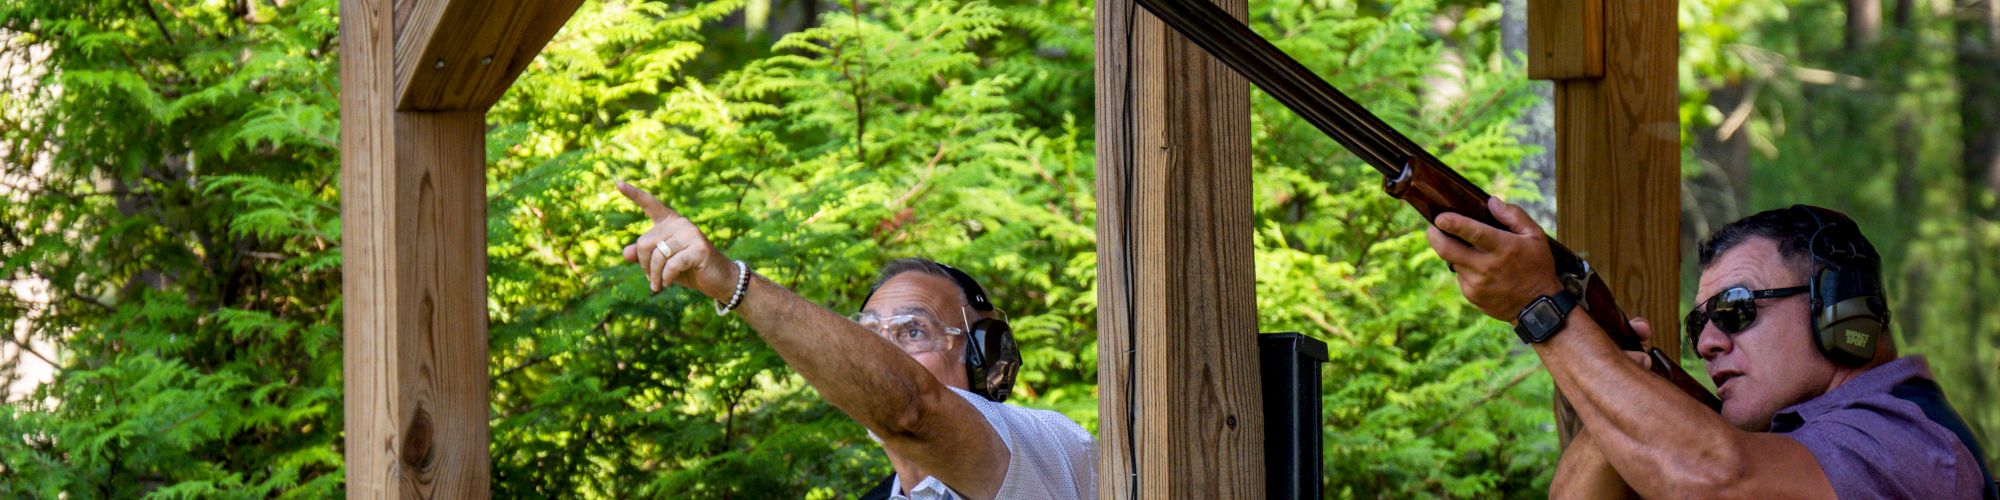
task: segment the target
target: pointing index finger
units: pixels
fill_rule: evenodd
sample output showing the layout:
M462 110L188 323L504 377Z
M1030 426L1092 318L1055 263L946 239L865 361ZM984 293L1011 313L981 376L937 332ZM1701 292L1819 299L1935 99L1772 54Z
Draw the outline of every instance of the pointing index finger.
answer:
M678 214L649 193L620 180L617 185L619 192L641 208L651 221L658 222Z

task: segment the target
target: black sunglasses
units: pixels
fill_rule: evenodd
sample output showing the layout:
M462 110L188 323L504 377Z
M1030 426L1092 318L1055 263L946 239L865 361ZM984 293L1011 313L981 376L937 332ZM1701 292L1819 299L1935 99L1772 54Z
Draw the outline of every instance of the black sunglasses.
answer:
M1745 287L1734 287L1718 292L1688 313L1684 320L1688 339L1698 339L1706 324L1712 320L1722 332L1732 335L1739 333L1746 329L1756 320L1757 314L1756 300L1787 297L1807 292L1811 289L1806 286L1759 290L1753 291Z

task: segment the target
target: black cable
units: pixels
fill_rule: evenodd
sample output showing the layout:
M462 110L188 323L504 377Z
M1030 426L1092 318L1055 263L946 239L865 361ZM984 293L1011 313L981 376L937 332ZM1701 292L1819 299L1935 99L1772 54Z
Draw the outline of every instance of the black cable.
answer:
M1138 7L1135 3L1127 2L1124 6L1124 74L1121 110L1123 122L1120 127L1124 152L1123 165L1120 250L1126 314L1126 342L1128 362L1123 373L1125 381L1126 426L1126 449L1128 461L1131 498L1139 498L1139 467L1136 449L1136 371L1137 367L1136 332L1136 309L1134 297L1136 287L1131 236L1136 155L1133 108L1133 73L1134 57L1132 44L1135 13Z

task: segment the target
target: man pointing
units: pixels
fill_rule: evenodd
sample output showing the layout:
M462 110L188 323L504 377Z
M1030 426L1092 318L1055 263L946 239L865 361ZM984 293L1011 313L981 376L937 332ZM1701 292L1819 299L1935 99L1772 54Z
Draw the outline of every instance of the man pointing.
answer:
M885 268L860 313L851 318L818 306L757 275L748 263L723 256L693 223L642 190L621 182L617 189L645 212L655 225L623 250L625 260L641 266L654 292L678 284L714 299L717 314L736 313L825 399L871 432L882 444L896 473L888 491L894 498L1095 498L1094 441L1080 426L1057 413L1002 404L1019 361L1004 323L975 281L954 269L921 259L902 259Z

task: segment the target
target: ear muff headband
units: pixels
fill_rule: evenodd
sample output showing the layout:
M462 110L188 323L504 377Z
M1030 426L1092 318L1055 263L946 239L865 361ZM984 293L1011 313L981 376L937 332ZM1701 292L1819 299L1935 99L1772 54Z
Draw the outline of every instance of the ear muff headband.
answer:
M964 294L968 304L975 310L983 312L990 312L994 310L994 306L989 301L982 287L969 275L948 265L938 264L951 278L959 287Z
M1865 257L1859 248L1861 237L1858 226L1845 216L1827 209L1805 205L1794 205L1793 209L1804 213L1814 222L1815 230L1809 241L1809 251L1814 263L1809 281L1813 329L1817 346L1821 353L1836 363L1852 366L1863 365L1872 360L1886 330L1887 308L1879 273L1879 263Z
M985 312L990 312L994 310L983 289L971 276L950 266L935 262L931 262L944 270L946 275L960 288L969 306L978 311ZM879 289L879 284L876 288L871 288L861 303L865 308L865 305Z

